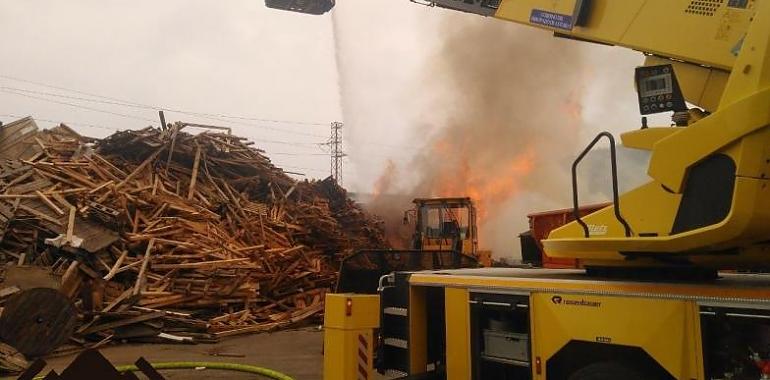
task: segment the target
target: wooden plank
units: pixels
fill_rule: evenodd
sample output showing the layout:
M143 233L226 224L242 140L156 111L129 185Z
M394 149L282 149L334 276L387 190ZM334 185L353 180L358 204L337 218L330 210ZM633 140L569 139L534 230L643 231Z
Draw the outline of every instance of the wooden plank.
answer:
M0 289L0 299L6 298L21 291L22 290L15 286L9 286L11 287L7 287Z
M201 146L197 145L192 172L187 198L188 200L192 200L194 195L199 169L200 162L201 156Z
M23 354L19 353L16 349L4 343L0 342L0 367L8 370L12 372L21 372L27 369L31 365L26 359Z
M149 156L122 181L115 186L115 190L123 187L127 183L132 180L137 176L154 161L161 152L166 148L162 147L157 149L157 150ZM96 202L99 203L105 201L103 200Z
M45 204L51 209L60 215L65 215L65 212L49 199L48 197L38 190L35 190L35 193L38 197Z
M100 311L104 313L109 312L126 300L132 295L133 289L127 289L123 293L113 300L105 307ZM97 315L95 318L81 326L77 331L77 334L81 334L100 319L100 316Z
M171 264L153 264L151 268L161 270L170 269L188 269L211 268L215 268L225 266L229 266L232 264L236 264L245 263L252 260L249 258L241 258L237 259L233 259L221 260L198 262L187 263Z
M142 264L133 290L133 294L136 295L140 294L145 282L145 277L148 265L150 261L151 253L155 243L155 239L151 239L148 244Z
M105 188L114 184L114 181L112 180L108 180L110 181L105 182L98 186L93 188L87 192L89 193L87 194L92 194L96 193Z
M66 208L71 208L75 206L66 200L61 194L62 193L55 192L50 194L51 197L62 205Z
M79 261L73 260L70 264L62 277L62 284L60 289L62 293L63 293L69 297L73 297L78 287L80 282L80 278L78 272Z
M225 331L214 333L214 336L220 338L254 333L265 332L271 331L286 325L286 323L280 322L273 322L269 323L258 324L253 326Z
M109 271L103 278L105 281L109 281L117 274L119 269L126 257L128 253L128 251L127 250L123 250L118 258L115 263Z
M176 312L168 311L163 311L165 312L167 317L169 316L173 317L182 318L191 318L193 314L187 313ZM140 311L147 312L157 312L162 310L153 309L144 307L137 306L133 306L132 308Z
M77 212L76 208L73 207L69 209L69 214L67 227L66 232L66 241L72 243L74 240L74 232L76 213Z
M95 153L91 155L91 157L100 162L105 166L109 168L112 171L116 172L119 176L123 176L123 177L127 176L127 173L122 170L100 155Z
M163 317L165 314L165 312L153 312L155 313L150 313L131 318L123 319L94 326L93 326L82 332L83 335L87 335L98 332L107 330L111 330L119 327L152 320Z
M128 270L133 269L142 265L143 261L144 260L138 260L134 262L124 266L119 269L118 270L116 273L117 274L124 272Z
M44 220L56 225L61 226L64 224L61 221L43 213L26 205L20 204L18 208L42 220Z
M173 130L170 141L170 145L166 165L166 173L168 173L169 168L171 165L173 154L175 150L176 141L178 132L184 127L178 123L173 126Z

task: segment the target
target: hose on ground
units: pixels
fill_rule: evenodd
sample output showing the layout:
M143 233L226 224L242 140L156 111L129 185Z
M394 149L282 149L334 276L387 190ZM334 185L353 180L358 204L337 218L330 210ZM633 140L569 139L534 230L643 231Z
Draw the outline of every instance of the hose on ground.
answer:
M193 369L200 368L235 371L255 374L278 380L295 380L289 376L274 370L256 366L234 363L212 362L196 362L192 361L186 362L182 361L180 362L168 362L150 363L154 369L158 370L171 369ZM134 365L123 365L115 368L120 372L135 372L139 369Z
M234 371L249 373L259 375L277 380L294 380L293 378L277 371L265 368L249 365L233 363L211 362L179 361L181 362L166 362L150 363L154 369L159 370L184 369L195 369L199 368ZM115 368L120 372L136 372L140 370L134 365L123 365ZM44 378L40 376L33 378L36 380Z

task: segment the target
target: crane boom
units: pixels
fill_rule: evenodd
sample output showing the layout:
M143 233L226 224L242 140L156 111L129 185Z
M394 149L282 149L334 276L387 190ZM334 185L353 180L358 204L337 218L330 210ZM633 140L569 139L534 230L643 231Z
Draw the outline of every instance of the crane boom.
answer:
M467 11L477 10L479 14L492 15L497 18L551 30L560 35L588 41L625 47L646 53L728 71L732 69L739 49L755 13L754 1L744 0L716 1L684 0L505 0L499 1L475 0L474 7L462 8ZM458 2L467 6L469 2L464 0L435 0L433 4L458 10ZM494 13L489 13L495 6Z
M443 0L414 1L424 4L483 15L552 31L556 36L629 48L649 55L647 65L666 63L675 65L685 99L689 102L709 110L717 109L729 75L732 70L755 12L755 0L702 1L698 0Z

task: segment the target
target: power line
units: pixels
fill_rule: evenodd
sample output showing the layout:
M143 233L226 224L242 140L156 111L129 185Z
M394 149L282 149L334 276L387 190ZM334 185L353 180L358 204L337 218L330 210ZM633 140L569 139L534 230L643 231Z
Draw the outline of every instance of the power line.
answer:
M89 123L74 121L54 120L50 118L44 118L36 116L32 118L36 121L46 122L57 125L61 123L72 126L80 126L101 129L114 132L122 130L120 128L107 126L98 124ZM313 146L318 147L322 145L326 145L329 143L305 143L274 140L270 140L255 138L250 138L250 141L299 147L309 147ZM270 156L294 156L298 157L319 156L330 156L330 153L293 152L266 152ZM379 162L382 160L372 160L364 158L366 157L379 157L387 159L398 159L401 157L380 154L369 152L363 156L354 156L346 155L346 157L352 157L353 162L363 161L374 162ZM28 115L10 114L0 114L0 117L6 117L20 119Z
M118 129L108 127L100 125L86 123L72 122L61 122L53 120L40 118L32 118L36 121L40 121L49 122L57 125L61 123L68 125L78 125L96 128L106 129L114 131L117 131ZM326 173L326 170L312 168L284 165L278 163L274 163L275 166L282 169L284 168L310 171L322 173ZM27 116L23 116L14 114L0 114L0 117L11 117L20 119ZM305 154L299 153L298 155L325 156L328 154L322 153L309 153ZM278 152L280 153L269 153L270 156L275 155L296 155L291 153Z
M56 93L26 89L14 87L0 86L0 91L23 96L26 94L33 94L52 97L56 97L84 102L104 104L115 106L125 107L148 110L161 110L169 112L175 112L229 124L244 126L255 127L286 133L314 137L325 137L321 135L298 131L283 129L270 126L248 123L241 123L210 116L208 114L189 111L176 110L163 107L158 107L127 102L119 101L91 99L77 96L73 96Z
M328 156L328 154L324 153L298 153L278 152L268 152L268 154L272 156L273 155L294 156Z
M241 123L220 119L225 118L288 124L321 126L326 124L307 122L248 117L222 114L212 114L139 103L58 86L18 78L0 74L0 78L61 90L107 100L92 99L56 93L4 86L0 87L0 91L16 95L73 106L78 106L71 103L59 102L29 95L32 94L57 97L73 100L156 111L160 110L184 114L236 125L262 128L279 132L314 137L324 137L324 135L283 129L270 126L248 123ZM364 141L360 144L400 150L407 149L420 151L420 147L394 145L375 142ZM110 111L93 109L85 106L79 107L97 112L111 113L118 116L134 118L145 121L155 121L153 120L116 113Z
M5 90L0 89L0 92L4 92L10 94L53 103L79 108L96 112L104 113L109 114L116 116L144 121L147 121L153 123L157 121L155 120L149 119L136 116L119 113L115 112L81 105L77 104L49 99L21 93L13 92Z
M100 100L68 95L42 91L38 91L15 87L1 86L0 85L0 89L5 90L16 92L30 93L40 95L59 97L74 100L78 100L112 105L116 105L135 108L156 110L155 108L143 105L136 104L118 101L106 100Z
M407 149L408 150L419 150L423 149L423 148L412 146L403 146L379 143L367 141L364 141L359 143L365 145L376 146L386 148L401 150Z
M236 115L209 113L203 113L169 108L139 103L121 99L64 87L52 85L48 84L0 74L0 78L36 85L79 94L97 98L106 99L117 103L121 103L138 107L148 107L154 110L162 110L170 112L175 112L193 115L234 119L285 124L320 126L325 126L326 124L322 123L286 120L243 116Z
M49 122L57 125L62 123L66 125L81 126L108 130L113 131L119 131L120 129L114 127L110 127L102 125L86 123L66 121L58 121L49 119L34 117L32 118L36 121ZM20 119L27 116L12 114L0 114L0 117L10 117Z
M49 118L32 117L36 121L44 121L59 125L57 124L63 123L69 125L77 125L108 130L115 132L121 130L118 128L105 126L103 125L94 124L79 122L53 120ZM256 142L269 143L276 144L299 147L316 147L325 143L315 142L294 142L286 141L255 138L249 138L249 140ZM9 114L0 114L0 116L16 118L20 119L26 117L25 115ZM317 153L324 156L327 154L321 153Z

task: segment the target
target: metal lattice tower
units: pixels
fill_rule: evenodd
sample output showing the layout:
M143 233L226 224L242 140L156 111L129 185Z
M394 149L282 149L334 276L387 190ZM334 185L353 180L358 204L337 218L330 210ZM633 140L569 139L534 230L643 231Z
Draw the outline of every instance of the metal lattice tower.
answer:
M341 174L342 170L343 159L346 155L343 150L343 144L342 129L344 125L342 122L331 122L331 134L329 142L331 160L330 161L330 171L332 178L339 184L343 183L342 182Z

